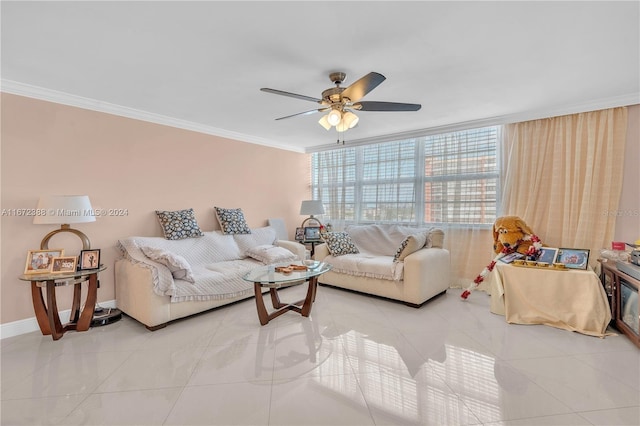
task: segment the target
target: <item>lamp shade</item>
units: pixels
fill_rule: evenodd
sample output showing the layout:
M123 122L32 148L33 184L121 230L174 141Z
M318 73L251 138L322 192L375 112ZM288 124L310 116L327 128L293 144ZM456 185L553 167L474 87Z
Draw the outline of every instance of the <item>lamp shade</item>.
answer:
M342 117L342 115L340 111L336 109L333 109L327 116L328 123L333 126L337 125L340 121Z
M329 124L329 122L327 118L328 115L325 115L321 117L321 119L317 122L327 130L330 130L331 126L331 124Z
M94 222L96 220L94 211L92 207L88 196L84 195L50 195L48 196L41 196L38 202L36 209L40 214L34 215L33 224L64 224Z
M300 215L312 215L310 216L323 214L325 213L322 201L318 200L306 200L301 202Z

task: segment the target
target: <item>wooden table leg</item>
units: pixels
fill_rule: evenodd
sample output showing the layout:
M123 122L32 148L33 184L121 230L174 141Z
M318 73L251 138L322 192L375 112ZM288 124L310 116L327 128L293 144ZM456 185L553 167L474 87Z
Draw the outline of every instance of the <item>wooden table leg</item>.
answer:
M287 304L283 304L280 300L279 296L276 289L274 288L270 288L269 290L271 298L273 308L275 309L279 309L285 306Z
M263 298L261 288L262 288L259 282L254 283L254 288L256 304L258 316L261 325L267 324L269 320L269 316L266 309Z
M57 306L55 280L49 280L46 282L47 290L47 311L49 323L51 331L52 339L57 340L61 338L65 331L61 323Z
M70 315L70 322L77 323L79 319L81 302L81 285L74 285L72 304Z
M48 317L47 308L44 302L43 292L42 287L38 287L36 281L31 281L32 299L34 310L39 327L43 335L51 335L51 329Z
M310 315L311 310L314 299L315 301L315 296L317 285L317 275L309 279L307 294L303 304L301 312L302 316L307 317Z
M85 331L89 329L92 321L95 309L95 305L97 300L97 274L90 274L87 292L87 296L84 307L75 327L76 331ZM77 284L75 288L81 289L81 284Z

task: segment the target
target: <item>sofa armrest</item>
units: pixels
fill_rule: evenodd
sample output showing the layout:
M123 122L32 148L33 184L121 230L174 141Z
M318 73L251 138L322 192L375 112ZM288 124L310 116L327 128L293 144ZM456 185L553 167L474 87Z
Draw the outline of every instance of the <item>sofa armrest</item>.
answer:
M277 240L275 245L287 249L293 253L297 256L299 260L304 260L306 251L305 246L297 242L286 240Z
M444 248L423 248L407 256L404 260L404 272L405 292L408 300L415 298L425 300L449 288L450 284L450 252Z
M323 261L325 257L327 257L330 253L327 244L323 243L316 246L314 252L314 259L317 261Z

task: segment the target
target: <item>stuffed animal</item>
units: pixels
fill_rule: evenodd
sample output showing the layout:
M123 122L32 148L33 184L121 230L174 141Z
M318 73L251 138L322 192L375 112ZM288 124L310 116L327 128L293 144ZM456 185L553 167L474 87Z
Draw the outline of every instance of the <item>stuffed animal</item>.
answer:
M494 223L493 230L494 243L493 247L496 255L490 264L477 276L472 284L461 294L461 298L466 300L471 293L495 267L496 262L505 256L517 252L523 254L528 259L537 259L540 255L542 244L539 238L536 236L522 219L516 216L504 216L496 219Z
M516 216L504 216L496 219L494 223L493 230L494 243L493 247L496 254L503 252L511 253L515 251L524 255L531 255L534 253L529 253L530 249L534 243L531 238L533 233L527 224L520 218Z

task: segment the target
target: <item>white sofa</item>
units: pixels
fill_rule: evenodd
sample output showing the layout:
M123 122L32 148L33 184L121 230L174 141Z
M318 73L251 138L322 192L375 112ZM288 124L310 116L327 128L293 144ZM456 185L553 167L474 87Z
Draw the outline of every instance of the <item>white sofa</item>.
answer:
M252 229L252 234L226 235L219 231L205 232L201 237L176 240L170 240L160 237L130 237L117 241L123 257L115 262L115 282L117 307L152 330L166 326L168 322L254 296L253 284L241 279L249 270L271 261L304 260L305 248L297 242L277 240L275 228L269 227ZM248 253L259 259L249 258Z
M412 307L418 307L431 298L444 292L450 287L450 253L443 248L444 234L440 229L420 229L391 225L352 225L345 228L345 232L359 252L334 256L330 251L330 244L322 244L315 248L315 259L332 265L333 269L319 277L319 283L324 284L401 301ZM399 253L398 259L393 258Z

